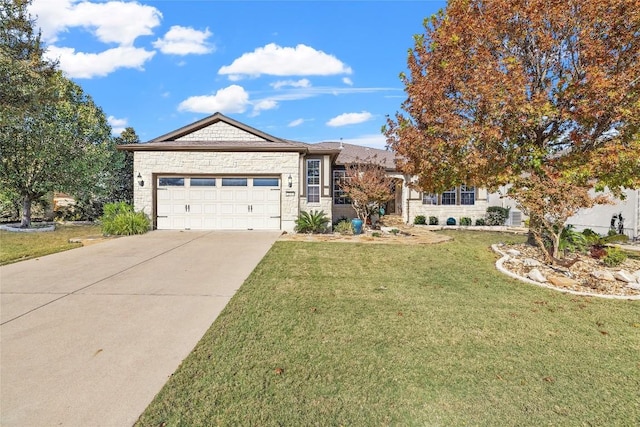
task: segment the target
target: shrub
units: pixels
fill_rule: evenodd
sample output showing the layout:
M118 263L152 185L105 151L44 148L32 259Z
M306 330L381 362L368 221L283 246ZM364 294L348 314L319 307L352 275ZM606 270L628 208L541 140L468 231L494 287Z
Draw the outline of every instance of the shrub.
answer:
M612 234L603 238L604 242L607 243L623 243L628 242L629 239L627 235L621 234Z
M350 221L349 218L343 215L344 216L341 216L333 223L334 227L338 225L339 223L344 222L348 222Z
M426 224L426 217L422 215L417 215L414 219L414 224L417 225L422 225Z
M446 221L446 225L456 225L456 222L455 218L449 217Z
M372 237L380 237L383 235L379 232L373 232L372 235Z
M603 243L603 241L602 237L591 229L587 228L582 231L582 233L584 236L588 245L595 245Z
M125 235L144 234L150 229L150 221L148 216L141 211L136 213L132 206L124 202L113 203L105 204L103 214L100 220L102 224L102 232L106 235Z
M388 232L391 234L396 235L401 232L400 231L399 229L394 229L396 228L392 229Z
M467 217L463 217L461 218L460 219L460 225L463 226L469 226L473 223L472 222L471 218Z
M344 235L348 235L353 234L353 230L351 222L347 220L343 220L339 222L334 226L334 231L340 234Z
M584 252L588 244L587 239L583 233L578 232L574 229L572 225L567 225L569 226L564 227L560 235L559 248L558 246L559 251L569 252L571 253L580 252Z
M311 212L301 211L296 221L295 231L299 233L312 233L316 234L325 232L327 228L327 224L329 223L329 219L323 211L309 211Z
M606 249L606 255L602 260L605 265L609 267L615 267L623 263L627 258L627 254L618 248L616 247L610 247Z
M509 216L510 208L505 208L498 206L491 206L487 208L486 224L492 226L499 226L504 225Z
M437 225L439 224L439 220L438 217L432 216L430 216L429 219L429 225Z
M486 225L485 220L484 218L479 218L475 220L475 225L478 226L484 226Z

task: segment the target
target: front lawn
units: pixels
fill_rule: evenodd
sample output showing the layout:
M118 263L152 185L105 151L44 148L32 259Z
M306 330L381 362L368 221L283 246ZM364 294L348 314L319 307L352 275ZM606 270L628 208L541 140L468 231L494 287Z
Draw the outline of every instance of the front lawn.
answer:
M524 238L492 233L450 232L454 241L433 245L400 246L333 243L277 242L138 421L141 426L241 425L346 426L417 425L640 425L640 302L613 301L567 295L504 278L494 267L495 256L487 246L500 240L519 241Z
M70 225L66 226L56 225L56 230L52 232L32 232L28 233L18 232L12 232L0 230L0 266L14 262L46 255L82 246L80 243L70 243L69 239L74 238L94 236L101 236L101 230L99 225Z

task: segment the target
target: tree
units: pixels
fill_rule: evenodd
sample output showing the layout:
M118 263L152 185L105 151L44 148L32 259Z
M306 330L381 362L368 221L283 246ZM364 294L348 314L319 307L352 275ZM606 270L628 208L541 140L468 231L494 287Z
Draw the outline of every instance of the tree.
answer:
M408 96L401 109L383 128L389 145L397 154L399 168L406 174L417 176L417 185L424 190L439 192L459 184L485 186L492 190L511 183L509 194L531 219L531 232L540 246L545 236L550 237L549 261L557 258L559 235L566 220L580 209L608 201L602 195L594 196L590 190L602 190L606 187L616 196L621 196L623 188L637 188L640 184L640 9L634 0L579 1L513 0L451 0L445 10L425 21L425 34L415 35L415 45L408 55L408 75L400 74Z
M391 189L393 181L386 173L384 168L375 157L372 159L367 159L346 165L346 177L338 184L343 192L351 199L353 208L360 219L365 222L372 214L377 213L382 205L393 198L393 194Z
M119 151L114 153L114 160L112 163L114 166L114 181L113 190L111 196L111 202L123 201L129 204L133 204L133 152L129 151ZM140 143L140 139L132 127L127 127L119 136L115 138L115 144L120 145Z
M103 187L107 160L113 147L109 126L103 113L81 89L55 69L56 64L50 63L43 59L43 50L40 44L40 35L34 35L34 23L26 11L28 1L16 0L3 0L0 4L0 96L0 184L6 191L12 191L20 196L23 208L21 226L28 227L31 222L31 204L51 191L63 191L71 193L101 191Z

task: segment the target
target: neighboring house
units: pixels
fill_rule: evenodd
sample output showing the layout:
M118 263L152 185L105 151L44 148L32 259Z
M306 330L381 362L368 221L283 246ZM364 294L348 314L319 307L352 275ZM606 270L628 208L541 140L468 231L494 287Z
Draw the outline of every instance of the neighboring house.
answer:
M599 205L589 209L583 209L569 219L567 223L573 225L579 231L589 228L599 234L606 235L610 229L620 231L631 239L637 240L640 239L640 190L624 190L625 200L617 200L615 204L607 205Z
M461 186L437 195L420 192L409 188L410 178L396 171L393 152L338 142L310 144L278 138L218 113L211 116L142 144L119 145L117 149L134 152L134 207L149 214L156 229L267 229L293 231L300 211L323 210L334 222L344 217L351 218L356 215L349 201L340 190L339 181L345 177L346 165L360 161L375 162L383 166L394 181L394 199L386 204L384 213L401 215L405 222L412 224L416 215L437 216L441 225L449 218L469 217L473 220L484 217L488 206L505 204L505 200L480 188ZM511 225L521 225L522 217L516 209L512 209Z

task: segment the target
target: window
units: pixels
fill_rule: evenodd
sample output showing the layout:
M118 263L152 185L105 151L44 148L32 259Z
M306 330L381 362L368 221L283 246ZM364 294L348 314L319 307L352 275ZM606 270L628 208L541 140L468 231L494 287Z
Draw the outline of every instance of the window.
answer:
M162 178L159 178L158 186L184 186L184 178L175 178L166 177Z
M320 203L320 160L307 160L307 171L306 175L307 193L307 203Z
M279 187L279 179L277 178L254 178L253 181L253 186L256 187Z
M455 205L456 203L456 188L454 187L453 189L443 192L441 198L442 196L441 203L443 205Z
M216 179L214 178L192 178L191 177L190 182L191 187L200 186L216 187Z
M437 205L437 200L438 198L436 194L430 193L423 193L422 198L422 203L428 205Z
M475 203L475 187L463 185L460 188L460 204L463 205L474 205Z
M247 178L222 178L222 186L237 186L246 187L247 185Z
M341 205L347 204L351 204L351 200L346 196L345 192L341 189L340 184L347 179L345 170L333 170L333 192L334 204Z

